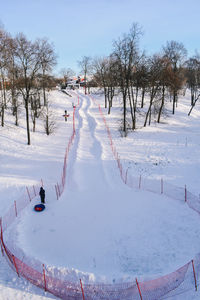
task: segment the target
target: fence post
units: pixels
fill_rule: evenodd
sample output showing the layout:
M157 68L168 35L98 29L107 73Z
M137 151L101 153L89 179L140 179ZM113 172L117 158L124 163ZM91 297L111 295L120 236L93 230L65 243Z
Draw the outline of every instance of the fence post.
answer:
M26 187L28 195L30 201L31 203L31 199L28 187Z
M36 197L36 195L35 186L33 184L33 190Z
M16 256L12 255L13 262L17 273L18 275L19 278L19 273L16 262L15 257Z
M58 195L60 198L61 193L60 195L60 189L58 183L57 184Z
M194 277L195 285L195 289L197 292L197 283L195 270L193 258L192 260L192 265Z
M1 232L1 241L3 244L3 229L2 220L2 216L0 220Z
M44 288L46 292L47 290L46 285L46 281L45 268L44 263L43 265L43 272L44 284Z
M136 282L138 290L140 295L140 299L142 300L142 296L139 284L137 280L137 279L136 277Z
M120 161L119 166L121 176L122 178L122 165Z
M2 223L2 216L0 219L0 223L1 235L1 239L3 239L3 230L2 226L3 228Z
M80 282L82 294L83 300L85 300L84 292L81 279L80 278Z
M62 186L64 190L64 174L62 174L62 178L61 182L62 180Z
M185 202L187 202L187 189L185 184Z
M16 218L17 216L17 210L16 201L14 201L15 210Z
M139 181L139 190L141 187L141 176L140 174Z
M127 183L127 177L129 166L126 171L125 182L126 185Z
M2 256L4 256L4 252L2 242L1 243L1 248Z
M161 177L161 194L163 194L163 179Z
M2 216L0 219L0 233L1 231L0 235L1 233L0 238L1 248L2 256L4 256L4 252L2 243L3 239L3 235L2 222Z
M58 196L57 185L55 185L56 195L58 201Z

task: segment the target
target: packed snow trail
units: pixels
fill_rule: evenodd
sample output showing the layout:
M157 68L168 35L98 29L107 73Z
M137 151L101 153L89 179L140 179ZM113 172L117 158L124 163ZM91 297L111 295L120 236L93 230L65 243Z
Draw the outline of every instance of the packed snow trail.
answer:
M73 168L70 172L70 177L74 182L78 190L90 189L91 187L95 190L103 186L107 187L107 183L105 180L105 175L101 157L102 157L102 148L101 144L98 140L95 135L96 126L97 126L95 119L91 115L89 111L90 110L91 102L90 98L86 96L80 96L80 108L77 114L79 123L78 128L76 131L78 135L76 145L76 153L74 150L73 156L75 156L75 160L73 164ZM94 176L98 170L98 177ZM99 178L102 180L100 182L96 179Z

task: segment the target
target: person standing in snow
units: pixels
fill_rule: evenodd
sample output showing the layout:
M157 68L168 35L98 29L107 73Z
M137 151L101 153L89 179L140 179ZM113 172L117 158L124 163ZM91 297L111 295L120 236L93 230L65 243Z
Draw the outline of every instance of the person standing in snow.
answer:
M67 110L65 110L65 116L64 114L65 118L65 121L67 121Z
M40 190L39 194L41 199L41 203L45 203L45 189L44 191L43 187L41 187Z

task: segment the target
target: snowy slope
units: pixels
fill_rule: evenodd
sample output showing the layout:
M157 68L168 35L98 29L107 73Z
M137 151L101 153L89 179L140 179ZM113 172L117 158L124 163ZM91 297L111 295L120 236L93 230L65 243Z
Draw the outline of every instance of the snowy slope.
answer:
M175 201L166 197L142 191L130 189L122 183L116 163L113 157L103 123L97 108L90 97L80 94L80 104L76 116L76 138L70 154L65 191L58 203L50 187L60 178L65 148L72 129L72 117L65 123L62 116L65 108L72 113L72 102L77 103L77 94L73 99L55 90L51 95L54 103L58 127L53 136L47 137L41 133L41 124L38 132L32 136L32 145L28 148L25 141L25 130L22 126L17 133L12 125L1 131L1 144L0 157L2 162L0 171L1 181L0 189L2 197L1 213L4 214L6 210L22 192L24 185L31 186L43 178L47 196L47 208L43 214L35 215L31 206L27 208L8 235L25 253L43 262L48 267L57 266L66 276L66 268L70 279L76 281L81 277L86 282L117 282L132 280L137 276L142 279L153 278L173 271L187 262L199 251L199 216L182 202ZM162 177L182 187L186 183L190 190L198 195L199 145L199 134L198 130L200 113L196 110L189 119L186 115L188 104L182 99L175 117L170 116L166 123L143 129L129 135L127 139L121 139L116 129L120 111L115 107L111 116L107 116L107 121L112 131L114 142L125 167L129 167L130 174L156 178ZM2 299L11 299L14 295L20 299L42 299L44 293L20 279L20 285L17 277L2 260L5 270L2 275ZM17 287L21 286L22 291Z

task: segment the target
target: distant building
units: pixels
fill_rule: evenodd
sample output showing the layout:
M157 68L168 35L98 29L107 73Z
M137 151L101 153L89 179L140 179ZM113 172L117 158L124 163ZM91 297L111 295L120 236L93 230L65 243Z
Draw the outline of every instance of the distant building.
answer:
M83 86L85 86L85 81L84 76L77 76L79 77L74 77L69 79L66 83L66 88L74 89L78 89Z
M67 88L72 89L79 89L80 88L80 84L76 83L67 83Z

